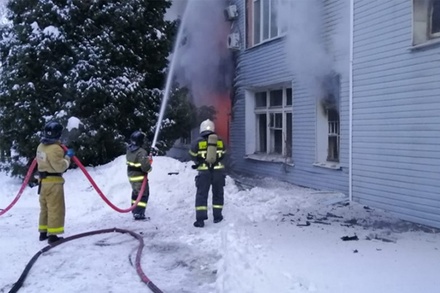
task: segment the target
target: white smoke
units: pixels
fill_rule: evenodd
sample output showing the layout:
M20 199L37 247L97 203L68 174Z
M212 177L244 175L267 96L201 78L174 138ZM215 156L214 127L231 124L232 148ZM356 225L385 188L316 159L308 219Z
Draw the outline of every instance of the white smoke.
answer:
M296 85L301 88L296 90L304 90L309 95L318 99L322 98L323 94L322 84L331 74L340 73L341 68L337 68L335 61L335 54L346 54L348 57L348 34L338 35L338 38L333 40L324 39L326 31L324 25L324 5L322 0L278 0L279 25L286 31L286 54L288 65L294 77ZM348 20L349 15L345 14Z
M208 105L210 101L204 100L214 93L224 92L224 86L229 87L231 76L233 70L232 65L231 53L227 48L227 36L230 30L230 23L225 19L224 12L226 5L226 0L189 0L186 6L185 15L182 22L184 37L183 45L178 50L176 56L176 64L175 75L179 84L186 86L190 89L196 105Z

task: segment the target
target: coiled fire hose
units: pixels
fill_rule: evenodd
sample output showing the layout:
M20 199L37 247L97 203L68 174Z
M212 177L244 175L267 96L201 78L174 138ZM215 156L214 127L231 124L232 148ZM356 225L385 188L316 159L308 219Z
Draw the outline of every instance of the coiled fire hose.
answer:
M55 247L70 241L89 236L99 234L109 233L116 232L124 234L129 234L135 238L139 241L139 245L137 250L135 262L135 267L137 272L140 277L142 282L144 282L153 293L163 293L145 274L142 269L141 265L141 261L142 251L144 246L144 242L142 236L132 231L123 229L115 228L105 229L92 231L74 235L60 240L52 244L46 246L36 253L28 263L25 268L18 280L15 283L9 292L10 293L16 293L22 286L30 270L40 255L46 252Z

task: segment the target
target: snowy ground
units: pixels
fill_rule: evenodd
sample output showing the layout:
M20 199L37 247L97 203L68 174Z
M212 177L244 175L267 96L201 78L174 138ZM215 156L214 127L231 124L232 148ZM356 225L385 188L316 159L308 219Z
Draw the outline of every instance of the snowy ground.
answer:
M147 222L134 222L130 214L121 214L110 208L98 195L79 169L66 172L66 236L90 231L115 227L134 231L144 236L145 246L142 257L142 267L147 276L164 292L187 293L223 292L228 293L282 293L286 292L370 293L385 292L389 293L440 292L440 234L433 229L396 220L381 211L344 201L342 196L334 193L301 188L269 179L256 181L247 180L245 184L238 184L228 176L225 191L224 221L217 224L207 221L204 229L193 228L194 215L195 171L190 168L191 163L183 163L167 157L155 157L150 178L151 195L147 213L152 219ZM149 292L149 288L141 282L133 265L138 243L135 238L125 234L111 233L87 237L62 244L43 254L31 269L20 292ZM27 188L18 203L7 213L0 217L0 292L8 292L34 254L48 244L38 241L37 225L39 209L36 188ZM129 208L130 189L125 173L125 163L123 155L107 165L87 169L106 196L120 208ZM0 208L4 208L13 200L21 185L20 181L0 173ZM356 235L359 240L343 241L340 237ZM176 171L178 175L167 175Z

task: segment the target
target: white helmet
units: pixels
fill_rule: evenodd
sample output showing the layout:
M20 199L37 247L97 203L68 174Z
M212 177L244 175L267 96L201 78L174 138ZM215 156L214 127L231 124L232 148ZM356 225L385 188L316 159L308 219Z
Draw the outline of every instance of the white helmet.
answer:
M204 132L205 131L210 131L214 132L215 130L215 126L213 122L211 120L207 119L200 124L200 133Z

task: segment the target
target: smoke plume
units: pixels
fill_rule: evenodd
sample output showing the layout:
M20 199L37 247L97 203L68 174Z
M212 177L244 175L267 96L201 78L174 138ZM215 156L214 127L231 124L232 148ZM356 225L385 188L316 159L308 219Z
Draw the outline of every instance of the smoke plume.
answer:
M347 58L348 52L348 24L345 20L350 18L348 13L343 15L345 18L343 22L341 19L334 20L343 27L335 26L335 31L340 32L332 40L323 38L329 33L329 29L325 27L324 18L324 5L322 0L279 0L278 10L279 18L279 25L286 34L286 55L288 64L295 81L296 91L305 91L306 94L319 100L323 98L328 92L329 78L341 73L342 69L337 67L339 63L335 62L337 57L343 55ZM341 32L340 28L344 28Z
M222 0L189 0L186 5L185 14L182 18L183 33L184 35L183 41L176 54L176 68L175 75L177 82L181 85L187 86L190 90L197 106L204 105L211 105L213 101L209 100L214 96L228 92L231 86L231 82L233 70L232 57L231 53L227 47L227 37L230 31L230 23L225 19L224 12L226 5L226 1Z

